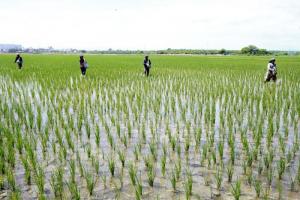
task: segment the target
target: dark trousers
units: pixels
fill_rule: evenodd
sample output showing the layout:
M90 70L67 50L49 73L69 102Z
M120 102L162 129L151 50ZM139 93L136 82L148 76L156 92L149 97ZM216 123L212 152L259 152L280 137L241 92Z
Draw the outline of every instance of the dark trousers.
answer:
M86 73L86 68L84 67L80 67L82 75L85 75Z
M18 63L19 70L20 69L22 68L22 63Z
M274 74L269 72L265 81L266 82L270 82L268 81L273 80L275 83L277 79L277 74L276 73Z
M144 72L146 76L149 76L150 68L144 65Z

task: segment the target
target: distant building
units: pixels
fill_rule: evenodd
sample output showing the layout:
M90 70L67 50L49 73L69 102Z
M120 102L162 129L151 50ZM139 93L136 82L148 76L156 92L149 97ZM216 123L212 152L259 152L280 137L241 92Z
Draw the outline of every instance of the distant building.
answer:
M20 51L22 50L22 46L21 45L13 44L0 44L0 52L15 52Z

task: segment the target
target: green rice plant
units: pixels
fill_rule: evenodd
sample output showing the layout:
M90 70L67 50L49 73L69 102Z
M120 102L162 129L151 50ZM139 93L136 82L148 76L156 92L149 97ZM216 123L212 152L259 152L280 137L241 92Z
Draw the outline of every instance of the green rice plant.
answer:
M163 154L161 158L161 167L162 175L165 176L166 170L166 154Z
M11 191L16 192L18 188L17 187L17 186L14 173L12 169L9 167L7 170L6 174L7 178L7 180L9 187L11 190Z
M108 133L107 135L108 141L110 145L110 146L113 150L115 146L114 142L114 139L112 135L113 134Z
M30 185L31 183L31 173L30 166L28 162L26 157L22 156L20 157L25 171L25 178L27 185Z
M71 159L69 162L69 166L70 176L71 182L75 182L76 168L76 164L74 159Z
M176 191L176 186L177 180L176 176L175 169L172 169L171 173L169 177L170 177L170 181L174 192Z
M110 156L108 159L108 164L109 170L111 174L112 177L114 177L115 173L115 160L113 156Z
M202 132L201 128L198 128L195 132L194 137L196 150L198 150L201 144L201 140Z
M67 142L67 143L69 147L72 151L73 153L75 150L75 148L71 134L68 130L64 132L66 133L65 134Z
M16 141L17 139L16 146L20 155L22 154L23 146L23 138L20 130L18 129L16 136Z
M154 139L153 138L149 144L149 149L154 160L156 161L157 159L157 145Z
M262 182L257 178L255 178L254 181L254 188L256 193L256 197L259 198L261 194L262 190Z
M234 197L235 200L239 200L241 195L241 181L239 179L234 183L236 184L231 184L231 192Z
M101 141L100 135L100 131L99 126L96 126L95 137L96 140L95 141L98 148L100 148L100 139Z
M190 135L187 135L185 136L184 149L186 153L189 151L190 147L191 143L190 145L191 141L190 140Z
M86 150L88 158L91 158L91 145L88 143L86 146Z
M131 182L131 183L134 187L136 184L137 169L135 165L131 162L130 161L128 171Z
M232 164L229 164L226 169L228 179L227 177L227 181L230 183L231 183L233 174L234 172L234 168Z
M97 176L100 170L100 166L99 161L97 157L92 156L92 166L94 167L96 174Z
M0 175L0 190L3 190L4 188L4 179L3 175Z
M269 199L270 195L270 188L268 187L266 187L263 194L262 199L265 200L269 200L270 198Z
M116 132L119 139L121 136L121 132L120 123L118 122L116 126ZM100 133L99 134L100 136Z
M156 175L155 168L153 168L153 164L152 166L151 164L147 170L147 172L148 182L149 186L153 187L154 185L154 180Z
M22 199L21 196L20 191L14 191L10 193L9 198L11 200L21 200Z
M215 178L218 191L219 190L221 189L223 178L223 174L221 170L219 169L218 168L216 175L215 173Z
M44 172L41 166L38 166L35 172L35 182L37 186L38 190L38 193L39 199L45 199L45 190L44 185L45 187L45 181Z
M63 172L63 167L60 167L56 170L55 170L51 176L50 180L50 184L52 189L54 193L55 198L58 199L63 199L64 189L64 181L63 176L64 170Z
M181 166L181 159L177 159L179 160L175 163L174 167L177 181L180 180L181 172L182 167Z
M89 195L92 196L93 194L94 189L96 184L96 180L93 175L94 174L92 174L87 171L85 171L85 177L84 177L86 181L87 188L89 192Z
M124 151L118 150L118 154L120 162L121 162L122 168L124 168L125 164L125 155Z
M263 161L259 161L257 169L258 174L261 175L263 170Z
M127 149L128 145L128 138L126 134L123 134L122 138L121 136L121 141L126 149Z
M216 165L217 160L216 153L214 149L212 149L211 152L211 157L214 165Z
M247 182L249 185L250 187L252 185L253 179L253 173L252 168L249 168L247 174Z
M173 151L174 153L176 145L177 141L175 136L171 136L170 144Z
M273 177L274 171L272 167L270 167L267 172L267 182L269 186L271 186L273 179Z
M278 176L279 180L281 180L284 172L285 172L286 167L286 163L285 158L281 157L278 162L277 165Z
M193 184L192 173L188 170L187 169L186 176L184 183L184 186L186 199L190 199L190 197L192 194L192 188Z
M147 173L148 182L149 186L153 187L155 176L156 175L155 172L154 162L153 158L148 155L149 156L145 156L144 159L144 161Z
M141 200L142 198L143 192L143 188L141 180L141 178L137 178L136 176L136 182L135 191L135 195L137 200Z
M221 161L223 159L224 151L224 144L221 140L218 144L218 153Z
M69 191L71 195L71 199L76 200L80 200L81 198L80 192L79 188L78 188L76 183L71 181L72 182L67 183L67 185L69 189Z
M132 136L132 131L131 124L129 123L127 123L127 133L130 139Z
M138 161L139 160L139 156L140 152L138 147L136 145L134 148L133 154L134 153L135 160Z

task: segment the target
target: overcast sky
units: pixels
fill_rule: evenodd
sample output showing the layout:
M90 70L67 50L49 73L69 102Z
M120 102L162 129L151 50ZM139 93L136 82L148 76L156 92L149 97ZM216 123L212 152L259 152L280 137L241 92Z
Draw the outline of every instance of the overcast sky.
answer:
M261 48L283 50L300 50L300 0L176 0L55 0L0 0L0 43L10 43L21 44L25 47L43 47L93 49L155 49L178 48L207 49L238 49L249 44L253 44Z

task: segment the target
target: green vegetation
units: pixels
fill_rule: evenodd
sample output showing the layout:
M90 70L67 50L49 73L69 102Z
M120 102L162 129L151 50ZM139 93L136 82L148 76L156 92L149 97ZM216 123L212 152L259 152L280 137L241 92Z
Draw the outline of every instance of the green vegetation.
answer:
M81 77L77 55L33 55L23 54L24 68L19 71L13 62L15 55L0 55L0 196L5 193L9 197L17 199L28 198L51 199L96 199L100 197L107 199L119 198L123 199L191 199L198 198L202 199L217 198L253 199L257 198L276 199L280 196L295 200L299 195L300 173L299 133L300 129L300 57L277 56L278 72L278 83L263 83L269 56L180 56L150 55L153 65L148 78L143 75L142 55L85 55L89 65L86 77ZM222 54L228 52L222 49Z

